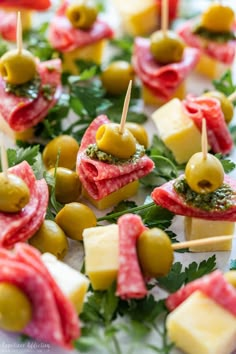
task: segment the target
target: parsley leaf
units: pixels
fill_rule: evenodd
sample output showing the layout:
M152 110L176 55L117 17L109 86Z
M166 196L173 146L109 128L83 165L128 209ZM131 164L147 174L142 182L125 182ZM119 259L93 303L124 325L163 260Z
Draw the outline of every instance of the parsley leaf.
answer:
M217 157L220 161L224 169L224 172L227 174L231 172L235 169L236 165L236 163L228 158L224 156L221 154L216 154L215 157Z
M130 62L131 60L133 48L134 38L131 36L125 35L125 36L118 38L111 39L109 43L112 47L112 49L115 53L110 59L110 61L122 60Z
M231 70L227 70L220 79L216 80L213 80L212 83L214 87L216 90L221 92L228 96L234 92L235 92L236 88L236 85L234 85L232 74L232 72Z
M230 270L236 270L236 259L232 259L231 261L230 259Z
M211 272L215 270L216 266L216 257L215 255L199 263L193 262L183 269L183 265L179 262L174 263L169 273L165 276L157 279L157 284L168 292L172 293L176 291L183 285L198 278Z
M29 147L25 149L21 148L12 149L12 148L7 149L8 164L10 168L11 167L14 166L24 161L24 160L28 162L31 166L35 163L39 154L39 145L34 145L36 146ZM0 162L0 171L2 171L1 160Z

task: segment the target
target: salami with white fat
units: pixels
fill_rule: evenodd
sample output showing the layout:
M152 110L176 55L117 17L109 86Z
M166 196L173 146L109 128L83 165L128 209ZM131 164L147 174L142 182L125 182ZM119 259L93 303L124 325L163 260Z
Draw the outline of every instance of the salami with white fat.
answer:
M136 180L150 173L154 167L153 161L145 155L134 162L129 162L121 164L112 164L90 158L86 153L86 149L88 145L96 143L96 133L99 127L104 124L107 124L111 121L104 115L100 115L92 122L86 131L82 139L80 148L77 159L77 171L80 177L83 186L91 197L96 200L99 200L116 191L127 184Z
M147 228L143 225L142 220L138 215L131 214L127 214L120 217L118 221L119 235L119 264L117 282L117 295L123 299L139 299L144 297L147 295L147 291L145 283L144 278L141 271L138 259L137 251L136 247L137 241L142 232Z
M61 59L55 59L45 62L39 63L37 68L39 77L41 81L40 86L39 93L36 99L28 97L18 96L13 93L6 91L6 83L1 76L0 78L0 111L2 116L14 131L23 131L34 126L44 119L48 112L56 103L60 96L62 91L61 80ZM44 91L46 87L50 92L50 96L46 95Z
M227 282L222 273L218 269L210 274L204 276L189 283L180 289L176 292L168 296L166 303L167 308L171 311L177 307L189 297L193 293L196 291L200 291L213 300L218 304L228 311L233 315L236 316L236 289L232 285Z
M194 122L198 129L201 131L202 127L202 121L204 117L206 121L208 142L213 152L216 153L229 154L233 147L233 141L226 123L224 117L219 100L212 98L204 96L196 97L189 95L186 100L182 101L187 114Z
M71 1L65 0L59 8L50 23L49 30L49 41L54 49L55 48L61 52L69 52L82 47L95 43L100 40L104 39L108 39L113 36L113 32L109 25L103 21L99 19L95 21L91 28L85 30L73 27L66 15L66 10L70 4Z
M183 59L179 62L164 65L160 65L155 59L151 53L150 48L150 41L149 39L137 37L135 40L134 48L134 52L132 60L133 61L134 69L137 75L144 85L146 87L151 91L153 95L165 99L169 99L176 90L181 83L182 83L198 62L200 56L198 50L193 48L185 48L183 56Z
M30 201L22 210L16 213L10 213L0 212L0 247L11 248L16 242L25 241L31 237L38 230L44 219L48 203L48 187L45 180L36 180L32 169L27 162L23 161L23 162L9 169L8 173L13 174L21 178L27 185L30 191Z
M49 0L39 0L35 1L29 0L0 0L0 7L12 8L15 10L16 8L20 9L21 8L25 9L38 10L38 11L43 10L47 10L51 5L51 1Z
M225 42L218 42L211 40L207 40L198 35L193 33L193 22L189 21L186 23L177 30L178 34L181 36L188 46L196 48L200 50L204 54L224 64L229 65L233 64L234 59L235 55L236 45L236 41L232 40Z
M28 297L32 305L32 319L22 332L35 339L58 345L68 349L72 348L72 341L78 337L80 332L77 314L71 302L64 295L48 271L41 259L40 253L31 246L19 242L15 247L13 251L0 250L0 281L11 283L20 288Z
M212 210L206 210L198 208L188 203L187 202L184 197L177 193L174 187L174 184L176 180L172 180L166 183L161 186L154 189L151 195L155 203L165 208L178 215L200 218L208 220L229 221L236 222L236 200L235 196L236 192L236 181L229 177L225 175L224 180L225 184L231 187L232 191L232 195L229 200L230 205L228 208L224 209L217 208ZM182 176L178 177L182 179Z

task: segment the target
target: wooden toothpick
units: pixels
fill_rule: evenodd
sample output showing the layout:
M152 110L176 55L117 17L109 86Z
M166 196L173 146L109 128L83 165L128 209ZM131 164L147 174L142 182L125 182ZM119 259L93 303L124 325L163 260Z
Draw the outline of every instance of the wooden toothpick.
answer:
M206 131L206 121L204 117L202 120L202 127L201 144L203 156L203 159L206 159L207 158L208 148L207 129Z
M22 28L21 15L20 11L18 11L17 16L17 31L16 35L17 39L17 48L19 55L22 51Z
M215 243L219 243L225 241L231 240L235 238L236 238L236 236L232 235L221 235L223 236L218 236L206 238L199 239L188 241L177 243L172 244L172 248L173 250L177 250L187 248L192 248L190 247L209 245Z
M0 133L1 149L1 161L3 173L5 178L8 179L8 161L7 154L5 146L5 142L4 135L1 131Z
M227 97L228 99L228 100L232 102L236 100L236 91L234 91L231 95Z
M124 133L126 119L127 117L128 109L130 100L132 84L132 80L130 80L126 94L124 102L124 104L121 118L119 131L121 135L122 134Z
M169 0L162 0L161 5L161 28L165 36L168 29L168 25L169 11Z

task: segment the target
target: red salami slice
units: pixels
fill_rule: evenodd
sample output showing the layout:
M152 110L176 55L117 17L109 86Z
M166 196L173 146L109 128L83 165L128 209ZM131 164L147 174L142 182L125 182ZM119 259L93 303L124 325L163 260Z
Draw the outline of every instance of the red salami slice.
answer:
M176 192L173 186L176 180L169 181L161 186L154 189L151 195L155 203L165 208L178 215L188 216L193 217L200 218L208 220L229 221L236 222L236 200L235 196L236 190L236 182L229 177L225 175L224 182L230 186L234 192L231 200L233 204L232 206L225 210L220 210L220 209L208 211L194 207L189 204L187 204L183 197ZM182 179L182 176L178 177Z
M28 297L32 304L32 310L33 316L31 321L22 332L33 338L68 348L72 348L71 341L79 336L79 325L76 312L69 300L66 298L49 273L41 260L40 253L32 247L26 244L18 243L13 252L8 251L0 251L0 281L7 281L19 287Z
M146 229L142 222L141 218L139 216L132 214L126 214L119 218L118 222L119 234L119 265L117 283L117 295L123 299L139 299L144 297L147 295L147 291L142 273L139 265L136 247L137 240L143 231Z
M21 131L34 126L44 119L50 109L55 105L61 94L62 88L60 80L61 72L61 63L60 59L55 59L38 64L38 72L41 80L40 93L36 99L25 97L21 97L17 96L12 93L8 93L5 89L6 85L5 81L0 76L0 111L3 117L8 123L11 128L16 131ZM44 94L44 89L46 88L51 90L50 98Z
M37 231L44 219L48 203L48 188L44 179L37 181L29 164L25 161L9 169L9 173L14 174L23 179L29 188L30 192L30 201L19 213L6 213L0 212L0 247L5 247L10 248L17 242L26 240L30 237Z
M49 0L39 0L35 1L29 0L0 0L0 7L5 7L10 8L12 7L15 11L16 7L17 9L24 8L41 11L39 10L47 10L51 5L51 1Z
M49 40L52 46L58 50L62 52L69 52L75 49L83 47L94 43L98 41L104 39L113 37L113 32L111 28L105 22L98 19L89 30L84 30L73 27L68 19L65 14L67 8L71 1L65 0L60 7L56 13L50 24L49 31Z
M7 12L3 10L0 10L0 33L2 38L9 41L15 41L16 39L16 13L14 12Z
M201 132L202 124L202 119L205 118L206 119L208 140L210 146L213 152L216 153L228 154L232 150L233 146L233 141L224 118L219 101L217 99L203 96L199 97L194 97L189 95L183 103L188 115L194 122L197 127Z
M132 59L135 71L138 76L142 82L155 96L167 99L171 96L195 66L199 59L199 51L193 48L185 48L183 58L181 62L164 65L161 65L157 63L150 51L150 40L145 38L139 37L135 39L134 54Z
M189 21L179 28L177 32L189 46L199 49L203 53L216 60L222 63L229 65L233 64L234 56L235 58L236 41L229 41L225 43L221 43L204 39L199 36L192 33L193 23Z
M177 16L178 10L179 0L169 0L169 7L168 5L169 11L169 20L174 20ZM156 0L160 15L161 17L161 10L162 0Z
M93 159L87 156L85 151L88 145L96 143L96 133L99 127L110 122L108 118L104 115L102 115L93 120L83 137L77 159L77 170L84 187L93 199L98 200L119 189L127 184L136 180L150 173L154 167L153 161L145 155L133 163L127 163L116 165Z
M185 286L176 292L170 295L169 296L166 301L166 305L169 310L172 311L188 298L191 294L198 290L202 292L236 317L236 289L232 285L227 282L222 273L218 269L210 274L202 277L189 283Z

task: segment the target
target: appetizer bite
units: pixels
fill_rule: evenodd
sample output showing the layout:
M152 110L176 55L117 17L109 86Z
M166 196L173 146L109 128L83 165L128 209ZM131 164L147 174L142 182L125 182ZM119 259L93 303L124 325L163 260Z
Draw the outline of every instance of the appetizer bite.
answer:
M232 118L234 111L232 103L228 98L219 92L213 91L198 97L188 95L186 99L182 101L176 98L167 103L153 113L152 118L157 128L160 137L164 143L172 153L177 163L186 163L194 153L201 151L201 132L203 119L206 119L207 125L207 134L210 150L214 153L220 153L224 155L230 153L233 147L233 140L230 134L227 124Z
M48 9L51 5L51 0L39 0L35 1L29 0L17 0L19 1L11 0L2 0L0 3L0 33L3 38L10 41L15 41L16 39L17 14L17 10L21 12L22 21L22 25L23 31L31 28L32 16L32 11L44 11Z
M54 17L50 23L49 32L49 41L53 47L62 53L63 61L63 70L74 74L78 74L78 67L75 60L80 59L101 63L105 44L105 40L113 36L113 31L105 22L99 19L96 6L91 0L75 0L77 1L64 0L58 9Z
M159 187L155 188L152 193L152 197L155 203L179 215L185 216L185 236L187 240L224 235L233 235L236 218L235 195L236 182L229 177L224 175L224 171L221 162L214 156L207 152L207 143L206 132L203 124L202 152L195 153L188 162L185 169L185 175L182 175L176 179L166 183ZM229 240L222 244L213 244L209 246L192 247L191 251L200 251L204 252L211 251L223 251L230 250L232 246L232 240Z
M200 61L196 67L196 71L212 79L220 77L227 69L231 67L234 61L235 55L236 38L234 33L235 29L235 15L233 10L229 7L219 2L215 2L209 6L209 8L202 14L201 18L194 21L190 21L186 23L178 29L178 33L189 47L191 47L199 49L201 53Z
M183 99L185 95L185 80L197 63L199 59L199 53L198 49L190 48L186 48L182 39L175 32L167 30L168 26L166 15L167 17L167 9L163 4L162 23L162 29L154 33L148 38L137 37L134 44L133 63L134 69L138 78L140 79L142 86L142 94L144 102L151 105L159 106L175 97ZM166 3L164 0L162 4Z
M40 62L28 51L22 48L22 35L20 13L18 17L17 40L17 48L6 52L0 59L0 93L1 129L15 139L15 132L23 132L28 131L29 136L33 137L33 127L43 120L49 111L55 104L59 98L62 90L61 83L61 59L50 60L45 62Z
M76 302L77 310L81 309L88 283L87 279L81 274L70 267L55 259L52 255L48 254L40 255L40 253L31 246L21 243L17 243L12 251L0 250L0 329L11 332L25 334L39 341L47 342L68 349L72 349L72 343L80 334L79 322L76 308L73 303L74 299Z
M32 237L40 227L44 220L48 203L48 187L46 182L44 179L36 180L34 173L30 165L25 160L19 164L6 170L0 174L0 192L1 196L0 201L0 247L9 248L13 247L15 243L25 241Z
M166 303L167 308L172 311L167 317L167 332L169 337L177 347L187 354L208 354L212 353L217 354L230 354L235 350L236 336L236 313L235 309L236 297L236 290L225 278L221 272L217 270L210 274L191 282L176 292L172 294L167 298Z

